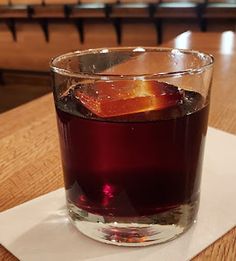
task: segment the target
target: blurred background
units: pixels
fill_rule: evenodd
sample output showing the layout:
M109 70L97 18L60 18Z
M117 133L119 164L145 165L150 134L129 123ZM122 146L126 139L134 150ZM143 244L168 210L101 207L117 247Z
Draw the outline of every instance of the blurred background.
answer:
M69 51L100 47L123 46L154 46L163 45L178 35L188 30L206 32L236 31L236 0L201 0L197 1L151 0L72 0L0 0L0 113L8 110L45 94L51 92L49 66L50 58Z

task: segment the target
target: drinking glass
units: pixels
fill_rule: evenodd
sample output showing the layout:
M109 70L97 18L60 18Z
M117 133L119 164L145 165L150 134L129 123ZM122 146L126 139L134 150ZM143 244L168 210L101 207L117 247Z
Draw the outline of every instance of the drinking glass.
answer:
M175 238L187 230L195 221L199 205L200 185L205 137L206 139L210 93L213 65L213 56L196 51L176 49L134 47L136 48L106 48L72 52L54 58L51 63L55 104L56 110L68 212L70 220L82 233L96 240L111 244L129 246L141 246L164 242Z

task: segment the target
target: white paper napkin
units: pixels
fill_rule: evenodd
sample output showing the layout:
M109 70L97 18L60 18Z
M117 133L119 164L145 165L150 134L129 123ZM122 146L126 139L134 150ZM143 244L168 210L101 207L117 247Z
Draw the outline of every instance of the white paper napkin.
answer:
M4 246L22 261L62 261L66 260L115 261L124 261L128 260L147 261L159 260L164 261L179 261L188 260L194 256L230 229L236 225L236 191L235 187L236 179L236 136L215 129L209 128L206 147L201 192L201 201L197 224L196 224L185 234L175 240L164 244L138 248L132 247L118 247L100 243L86 237L79 233L69 222L66 215L65 207L64 190L60 189L4 212L0 213L0 242Z

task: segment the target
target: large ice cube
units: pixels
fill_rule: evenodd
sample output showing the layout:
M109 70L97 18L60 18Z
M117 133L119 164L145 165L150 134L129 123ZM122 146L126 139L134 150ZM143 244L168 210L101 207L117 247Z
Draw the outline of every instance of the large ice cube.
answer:
M131 114L154 110L161 110L161 109L176 105L182 99L182 95L178 88L164 82L136 80L122 80L118 81L106 81L108 82L98 81L91 86L77 88L74 90L75 96L86 108L99 117L111 117Z

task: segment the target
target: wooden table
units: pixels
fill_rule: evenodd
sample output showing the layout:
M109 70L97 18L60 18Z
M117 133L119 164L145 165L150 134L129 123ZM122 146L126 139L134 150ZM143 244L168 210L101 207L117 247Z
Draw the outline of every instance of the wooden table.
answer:
M39 99L0 115L0 212L7 209L63 186L62 173L60 158L52 94ZM196 33L186 32L173 40L168 46L184 48L193 48L212 53L216 58L212 95L209 125L231 133L236 134L236 37L232 32L221 33ZM231 261L236 260L236 227L225 235L193 259L194 261L207 260L220 261L224 260ZM0 260L18 260L2 247L0 249Z

